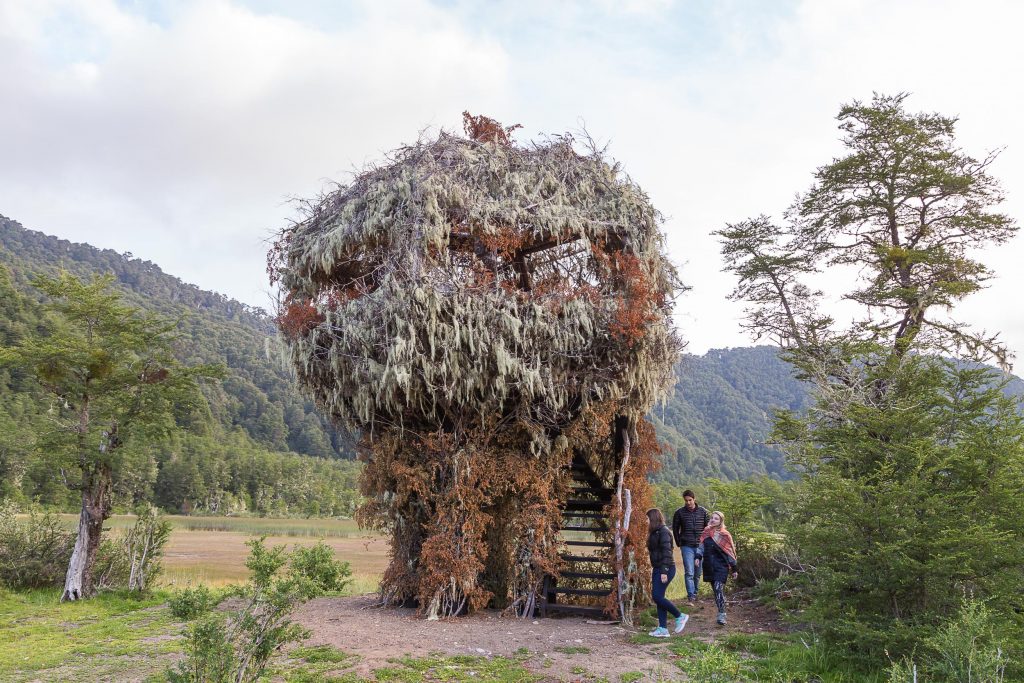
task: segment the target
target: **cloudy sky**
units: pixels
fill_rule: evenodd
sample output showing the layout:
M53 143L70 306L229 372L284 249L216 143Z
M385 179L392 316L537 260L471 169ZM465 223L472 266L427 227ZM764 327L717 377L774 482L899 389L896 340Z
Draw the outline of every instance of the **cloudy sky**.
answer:
M993 169L1010 198L1003 209L1024 218L1024 129L1021 125L1024 3L974 0L804 0L598 0L438 1L220 0L189 2L0 0L0 213L44 232L153 260L175 276L255 305L269 305L264 269L265 238L296 214L289 198L309 196L425 130L458 129L463 109L524 125L520 140L544 133L585 130L604 143L663 212L672 256L692 290L677 303L677 321L694 352L749 343L737 326L741 307L726 301L732 279L721 272L717 244L708 232L761 212L778 215L809 182L812 170L840 152L834 117L842 102L910 90L909 108L960 115L959 140L974 155L1006 146ZM989 330L1002 330L1011 349L1024 356L1024 310L1017 302L1024 285L1021 238L984 258L1000 277L967 304L959 316Z

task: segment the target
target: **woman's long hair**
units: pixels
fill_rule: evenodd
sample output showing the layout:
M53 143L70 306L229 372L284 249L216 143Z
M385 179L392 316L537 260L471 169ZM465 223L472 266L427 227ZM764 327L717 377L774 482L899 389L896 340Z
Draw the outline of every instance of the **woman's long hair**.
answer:
M663 513L657 508L650 508L646 513L651 528L656 528L665 525L665 519Z

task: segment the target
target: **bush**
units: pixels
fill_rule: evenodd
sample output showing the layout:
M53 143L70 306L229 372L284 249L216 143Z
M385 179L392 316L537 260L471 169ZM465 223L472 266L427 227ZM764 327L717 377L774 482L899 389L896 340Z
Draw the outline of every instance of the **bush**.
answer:
M168 600L169 609L175 618L185 621L190 621L213 610L220 601L221 597L204 585L187 588L174 592Z
M121 542L115 538L106 538L101 540L97 553L93 570L96 588L100 590L105 589L111 589L126 588L130 571L130 565L128 557Z
M303 602L323 592L325 585L336 587L343 584L348 572L347 565L334 562L328 547L326 555L321 544L287 554L283 546L267 549L261 537L249 542L250 554L246 564L251 573L250 581L235 592L241 599L241 606L228 614L210 614L191 626L186 632L186 656L176 670L168 670L167 675L171 683L250 683L260 679L273 653L286 644L303 639L308 634L290 619L291 612ZM289 571L282 571L287 564Z
M775 559L784 549L785 537L780 534L766 532L750 531L746 535L742 542L742 554L738 558L738 565L739 575L737 583L742 586L754 586L759 582L776 578L780 575L782 567ZM738 547L737 554L741 553Z
M236 678L235 672L238 668L235 650L230 639L226 616L219 614L211 614L189 627L186 632L184 652L185 657L176 670L167 670L166 675L169 683L235 683L235 681L250 681L256 678Z
M925 640L927 666L937 679L959 683L1002 683L1008 663L1007 643L996 635L997 630L1005 634L1005 629L997 629L993 615L982 602L964 599L958 614L948 621L932 635Z
M349 564L335 559L333 550L323 541L318 541L315 545L308 547L296 547L291 556L291 570L298 577L303 577L311 583L310 590L314 592L310 597L331 593L342 592L351 582L351 572Z
M27 517L18 520L15 507L7 502L0 505L0 584L16 589L31 588L60 587L63 583L75 542L75 534L62 527L59 518L51 513L41 513L35 510L30 511Z
M146 505L136 511L137 521L120 538L104 539L97 551L97 559L93 569L97 588L125 588L129 590L144 591L161 574L163 550L169 538L172 528L170 523L162 518L156 508Z

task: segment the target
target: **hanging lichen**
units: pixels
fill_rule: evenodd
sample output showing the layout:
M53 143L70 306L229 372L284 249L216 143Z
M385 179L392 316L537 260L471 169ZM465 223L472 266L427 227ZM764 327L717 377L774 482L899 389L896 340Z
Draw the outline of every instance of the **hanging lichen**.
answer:
M638 421L671 382L680 345L669 320L671 298L679 287L674 270L663 254L660 218L644 193L598 150L562 136L525 147L510 142L511 128L466 114L467 138L444 134L395 151L385 164L368 170L311 205L307 219L282 231L269 256L271 276L285 291L278 323L301 385L323 411L345 428L362 434L361 456L367 463L361 488L368 501L359 519L392 535L392 560L382 582L382 595L390 604L415 600L431 616L445 616L493 602L525 614L532 609L541 576L559 570L555 533L567 485L564 469L576 452L591 451L612 459L610 423L573 429L589 409Z

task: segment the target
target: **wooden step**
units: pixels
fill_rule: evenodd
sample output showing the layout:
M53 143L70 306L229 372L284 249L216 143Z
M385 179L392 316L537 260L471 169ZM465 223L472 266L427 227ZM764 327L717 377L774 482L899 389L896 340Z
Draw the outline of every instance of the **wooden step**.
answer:
M562 613L583 616L589 616L597 618L606 618L606 614L602 608L577 605L567 605L555 603L550 603L545 606L544 610L548 613Z
M613 547L613 542L597 541L564 540L563 545L574 546L597 547L604 547L609 548Z
M599 500L577 499L568 499L565 504L565 509L592 510L602 510L607 503L604 501Z
M574 494L579 494L581 495L586 494L598 496L607 496L609 501L614 494L614 489L602 487L574 487L572 490Z
M559 578L563 579L568 578L604 579L615 579L615 574L604 572L573 572L570 571L566 572L562 572Z
M570 473L574 481L586 483L592 487L598 488L603 486L603 482L599 476L591 470L587 469L572 467Z
M548 589L548 594L556 594L575 595L599 597L605 597L613 592L609 589L594 589L572 588L553 587Z
M563 525L558 528L563 531L590 532L605 532L610 531L608 527L603 525L591 527L576 525Z
M587 556L567 554L559 555L560 559L569 562L576 562L599 563L605 564L607 562L607 558L599 556Z
M597 512L588 512L569 510L565 510L562 514L563 518L568 517L583 519L590 519L607 521L608 516L603 513Z

